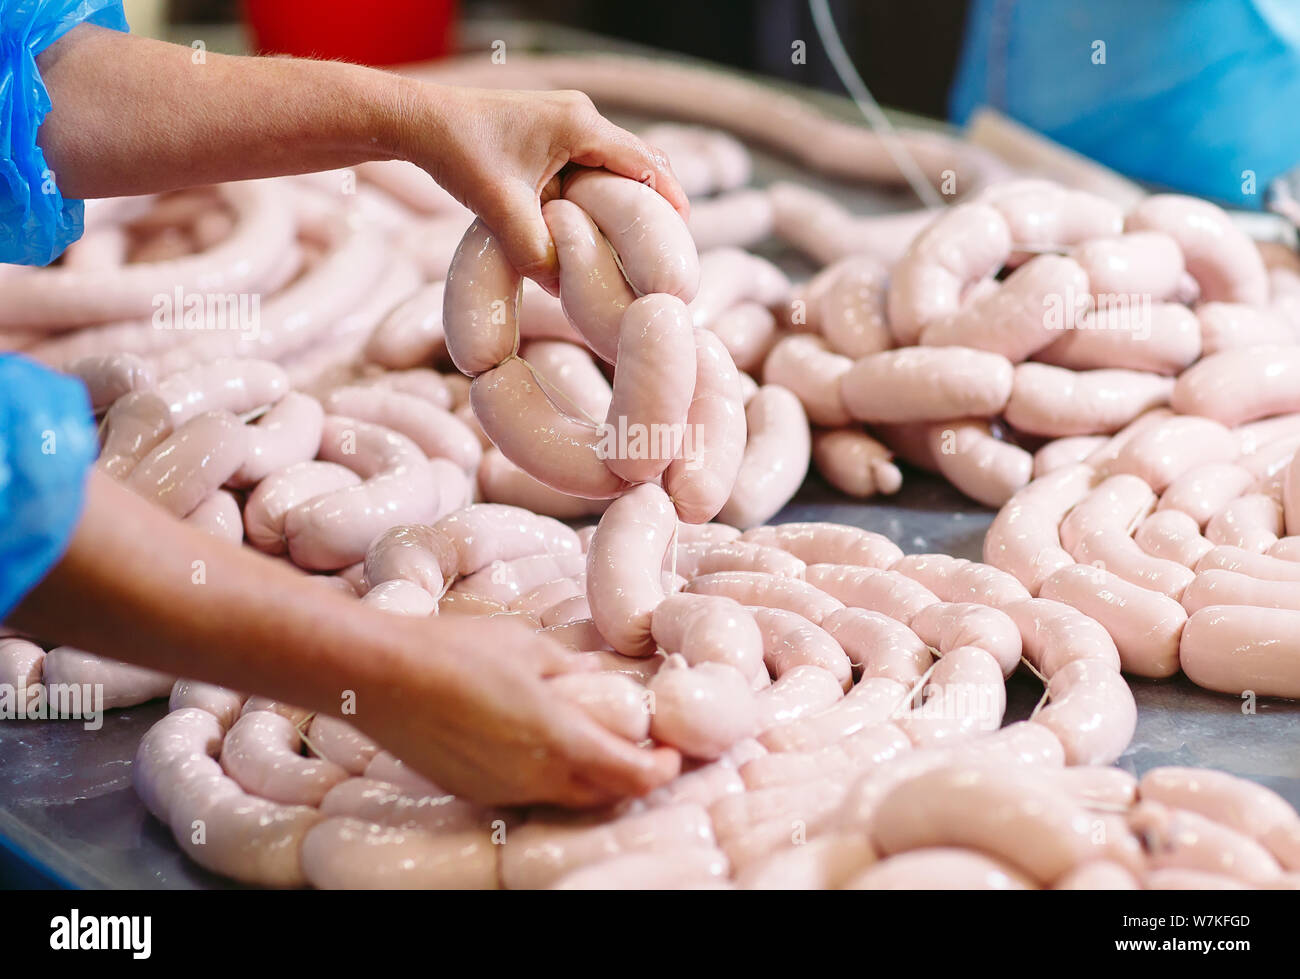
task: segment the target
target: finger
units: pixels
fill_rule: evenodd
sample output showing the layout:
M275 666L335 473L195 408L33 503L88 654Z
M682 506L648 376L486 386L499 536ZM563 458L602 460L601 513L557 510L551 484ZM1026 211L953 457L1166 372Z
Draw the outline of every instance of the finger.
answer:
M525 186L516 184L512 186L488 208L481 215L499 242L507 258L521 275L531 278L553 295L558 295L558 265L554 243L541 214L541 204L537 192Z
M689 216L689 202L677 179L665 154L647 144L633 134L602 118L590 135L585 138L571 155L573 162L592 167L600 167L647 184L672 204L685 221Z
M559 751L570 760L583 779L595 786L621 796L641 796L676 777L681 770L681 756L671 748L643 749L612 733L574 707L564 714L566 720L560 734Z
M583 779L573 774L562 787L557 787L549 801L556 804L572 808L595 808L607 806L618 801L620 797Z

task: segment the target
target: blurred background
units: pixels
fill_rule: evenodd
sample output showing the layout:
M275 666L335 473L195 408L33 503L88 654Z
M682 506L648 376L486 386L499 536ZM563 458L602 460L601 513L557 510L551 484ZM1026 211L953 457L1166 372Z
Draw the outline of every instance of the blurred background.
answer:
M501 21L540 21L687 55L836 92L843 91L821 49L805 0L657 0L653 7L605 0L531 0L515 3L488 0L382 0L360 4L352 0L126 0L127 15L134 31L186 43L200 36L212 50L270 50L390 64L436 56L456 49L457 25L463 42L479 36L473 25ZM831 8L848 51L877 99L888 105L935 117L946 117L946 97L954 77L968 3L964 0L832 0ZM807 41L806 64L792 64L791 37Z
M1300 0L830 0L830 8L848 54L875 98L885 107L963 125L983 106L1148 186L1194 193L1243 209L1260 209L1265 187L1300 164L1300 128L1294 125L1294 106L1300 103ZM186 44L201 40L210 50L313 55L379 65L397 64L486 49L502 38L510 50L635 50L696 59L841 95L844 91L818 39L806 0L658 0L652 5L588 0L204 0L125 0L133 30Z

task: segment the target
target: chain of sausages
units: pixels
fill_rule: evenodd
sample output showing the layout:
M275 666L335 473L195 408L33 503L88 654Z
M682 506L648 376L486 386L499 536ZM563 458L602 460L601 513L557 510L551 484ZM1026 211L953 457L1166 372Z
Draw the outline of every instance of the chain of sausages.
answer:
M561 259L561 299L517 279L482 226L414 168L401 164L189 192L130 206L113 201L60 268L5 275L21 300L5 341L83 376L105 420L102 468L187 521L285 558L364 602L397 614L508 615L548 634L598 666L547 681L614 732L677 746L693 764L674 784L591 825L484 810L444 794L341 721L20 638L0 640L4 679L105 683L109 708L172 693L173 712L144 739L135 770L141 797L199 863L247 882L328 886L880 886L934 879L960 886L1293 886L1298 864L1295 813L1262 788L1210 772L1151 772L1141 785L1107 767L1131 739L1135 707L1119 670L1161 677L1179 669L1211 688L1294 696L1297 657L1271 640L1295 634L1300 492L1295 256L1249 243L1214 206L1185 198L1151 197L1126 217L1104 200L1034 180L992 186L945 213L859 220L805 187L748 190L744 148L717 133L666 127L656 132L702 201L687 229L647 187L603 174L582 175L544 211ZM897 490L902 478L888 446L1001 510L981 564L902 552L876 534L830 525L763 526L799 488L811 459L828 480L855 496ZM550 422L617 418L711 425L702 466L675 459L597 461L538 450L519 419ZM260 337L159 331L146 318L154 292L199 286L265 294ZM1117 342L1115 329L1052 331L1042 317L1044 297L1130 293L1153 299L1150 343ZM829 267L800 288L745 247L772 233ZM1024 662L1044 680L1044 698L1030 720L1001 728L1004 677ZM550 518L603 514L600 525L578 533ZM428 369L448 359L476 380ZM626 234L628 215L642 222L648 238ZM968 826L974 808L1003 816ZM689 272L699 246L699 290Z
M613 731L676 746L691 760L684 774L660 790L594 818L484 809L452 797L411 772L344 722L185 680L175 684L170 713L142 741L134 770L141 797L191 857L210 869L253 883L331 887L897 887L925 881L964 888L1296 887L1300 880L1300 817L1272 791L1220 772L1156 768L1141 780L1108 766L1132 734L1133 708L1114 643L1098 624L1064 603L1030 596L1014 578L987 566L936 555L906 555L880 534L831 524L768 525L742 534L721 524L678 525L660 489L647 484L618 499L596 533L579 535L554 520L500 505L473 505L430 526L394 528L369 548L362 586L370 594L398 583L431 597L443 614L463 612L456 595L481 600L472 613L514 616L540 627L550 610L583 595L582 580L602 567L602 554L656 493L682 578L649 613L650 657L632 657L613 649L591 619L572 619L541 630L573 645L596 666L546 681ZM1046 679L1045 701L1029 720L1001 727L1004 677L1023 661Z

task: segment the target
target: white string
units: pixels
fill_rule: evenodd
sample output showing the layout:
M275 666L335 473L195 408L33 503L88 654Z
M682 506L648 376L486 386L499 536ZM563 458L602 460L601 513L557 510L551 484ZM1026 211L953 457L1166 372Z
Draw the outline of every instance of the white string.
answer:
M829 8L828 0L809 0L809 6L818 35L836 73L872 129L881 140L885 148L914 192L927 207L936 208L942 207L944 203L904 144L857 72L843 45Z

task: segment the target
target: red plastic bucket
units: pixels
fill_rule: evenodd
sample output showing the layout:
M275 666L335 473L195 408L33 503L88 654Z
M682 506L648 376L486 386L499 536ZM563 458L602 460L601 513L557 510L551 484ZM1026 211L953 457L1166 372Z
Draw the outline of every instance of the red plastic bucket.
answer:
M427 60L443 56L451 50L458 3L454 0L371 0L362 4L353 0L245 0L244 9L256 52L343 60L364 64L382 66Z

